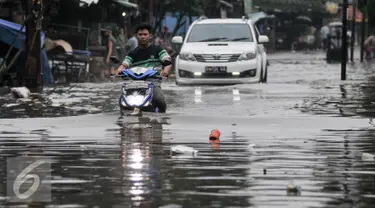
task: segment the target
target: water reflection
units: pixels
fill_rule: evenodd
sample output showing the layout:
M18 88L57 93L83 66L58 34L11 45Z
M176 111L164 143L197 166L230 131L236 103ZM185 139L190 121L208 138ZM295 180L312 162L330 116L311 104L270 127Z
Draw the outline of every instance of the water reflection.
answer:
M252 181L248 171L250 167L250 154L246 146L247 141L239 139L235 141L222 142L218 141L212 142L192 144L188 145L200 150L197 157L174 157L169 160L168 164L168 175L174 175L169 179L173 192L171 193L173 200L169 203L182 204L186 207L250 207L252 197L247 194L235 194L231 192L246 192L246 189L251 185Z
M375 149L373 139L375 134L373 130L352 130L350 131L337 131L334 135L330 134L323 135L317 139L316 149L321 155L326 156L324 162L327 166L315 169L315 176L317 181L325 181L322 185L321 192L325 193L332 199L328 201L326 206L345 207L372 207L375 203L375 189L373 185L374 183L375 165L373 162L363 162L360 155L364 152L375 152Z
M238 89L233 89L233 101L236 102L240 101L241 100L240 93Z
M122 193L126 196L125 202L132 207L150 207L153 202L153 198L160 193L159 189L160 189L162 182L160 179L161 158L164 154L162 146L162 123L156 122L158 121L153 122L148 118L139 118L139 123L143 128L134 128L134 124L125 123L120 132L121 138L121 151L122 175L121 179L122 187ZM143 124L147 124L149 126L141 125Z
M194 94L195 95L194 98L195 103L200 103L204 102L202 100L202 91L201 87L199 87L195 89Z
M343 100L344 99L348 98L347 97L347 90L345 89L345 85L340 85L340 89Z
M76 137L50 136L54 133L53 129L25 132L8 131L6 132L0 131L0 159L2 183L0 187L0 204L11 205L5 201L6 194L6 158L21 155L28 156L47 156L53 158L52 171L52 202L46 204L50 206L82 207L151 207L153 201L163 194L161 190L163 178L160 173L163 168L161 161L169 155L164 153L162 146L162 124L165 123L164 119L139 118L137 122L127 123L120 128L106 129L105 138L89 140ZM135 124L141 125L141 128L134 128ZM79 129L84 131L89 129Z

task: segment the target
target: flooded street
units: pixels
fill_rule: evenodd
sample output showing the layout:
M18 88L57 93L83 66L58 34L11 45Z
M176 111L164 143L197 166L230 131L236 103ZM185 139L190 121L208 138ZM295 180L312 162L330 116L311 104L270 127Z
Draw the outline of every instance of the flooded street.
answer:
M88 83L46 88L43 95L33 95L31 99L15 100L11 96L0 98L0 149L1 177L4 181L0 189L0 204L18 208L20 204L8 203L6 188L6 158L18 156L47 156L52 158L52 202L45 207L161 207L165 208L190 207L286 207L296 208L307 207L372 207L375 202L375 163L372 157L366 160L362 157L363 153L375 154L375 128L372 122L375 112L375 64L348 65L348 81L340 81L340 64L325 64L322 54L287 54L269 54L268 84L225 86L175 86L173 79L163 84L168 104L167 114L158 115L146 113L141 117L129 117L118 121L119 112L118 101L121 83L108 83L98 84ZM176 145L184 145L198 149L198 154L171 155L170 148ZM208 138L212 129L219 129L221 133L220 142L211 143ZM301 188L298 192L288 191L287 187L292 184Z

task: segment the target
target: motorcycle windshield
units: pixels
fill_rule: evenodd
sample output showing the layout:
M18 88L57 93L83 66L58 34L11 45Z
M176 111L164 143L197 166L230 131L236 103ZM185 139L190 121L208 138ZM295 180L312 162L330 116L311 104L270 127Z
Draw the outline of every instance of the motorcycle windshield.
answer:
M148 71L149 69L148 68L140 67L134 67L129 70L132 71L135 75L139 75L144 73Z
M150 69L142 67L134 67L128 70L123 71L124 75L131 78L135 80L145 80L145 79L158 77L158 72L152 69Z

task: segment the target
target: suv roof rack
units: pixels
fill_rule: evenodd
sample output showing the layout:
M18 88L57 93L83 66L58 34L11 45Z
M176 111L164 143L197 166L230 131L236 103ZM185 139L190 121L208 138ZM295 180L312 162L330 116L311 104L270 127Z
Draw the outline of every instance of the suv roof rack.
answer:
M247 16L242 16L242 20L245 20L243 21L248 20L249 20L249 17Z

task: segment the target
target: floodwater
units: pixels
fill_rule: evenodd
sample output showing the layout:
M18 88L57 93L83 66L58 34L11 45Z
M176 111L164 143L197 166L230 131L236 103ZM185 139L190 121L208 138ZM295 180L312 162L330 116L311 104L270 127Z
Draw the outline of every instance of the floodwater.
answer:
M1 165L0 174L4 180L0 190L0 204L11 206L23 203L10 203L7 199L6 174L6 159L17 156L45 156L53 159L52 167L52 200L46 207L253 207L373 207L375 203L375 163L373 158L362 158L363 153L375 154L375 130L372 118L375 111L375 65L348 65L348 81L340 81L340 65L328 65L321 58L321 54L297 54L293 60L287 54L270 55L269 84L226 86L178 87L171 81L163 84L169 105L168 113L164 115L144 114L142 118L132 117L119 120L117 101L120 83L100 84L79 84L46 89L44 95L35 95L29 100L14 100L9 97L0 98L0 149ZM197 155L188 154L180 155L171 154L170 148L176 145L184 145L198 149ZM222 132L220 142L209 142L208 137L211 130L216 128ZM290 184L300 187L298 192L287 191Z

